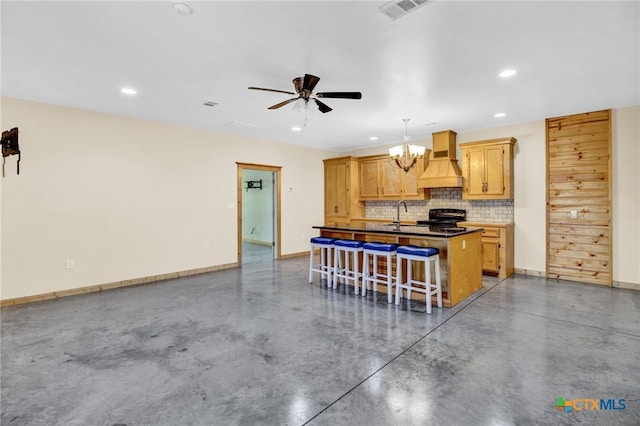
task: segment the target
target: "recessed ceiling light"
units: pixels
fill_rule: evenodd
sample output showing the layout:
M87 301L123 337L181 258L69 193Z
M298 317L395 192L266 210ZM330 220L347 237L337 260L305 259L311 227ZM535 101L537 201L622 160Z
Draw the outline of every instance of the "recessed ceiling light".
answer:
M507 69L500 72L499 76L504 78L513 76L514 75L517 73L516 70L511 69Z
M369 139L369 140L374 141L378 140L378 137L376 136L371 136Z
M173 2L173 7L176 12L177 13L183 15L188 15L193 13L193 9L187 4L183 2Z
M293 131L301 131L301 128L297 126L295 126L290 129Z
M493 115L495 116L494 117L498 118L505 117L506 115L506 113L497 113Z
M129 88L122 88L121 91L121 93L129 95L133 95L137 94L137 91L135 89Z

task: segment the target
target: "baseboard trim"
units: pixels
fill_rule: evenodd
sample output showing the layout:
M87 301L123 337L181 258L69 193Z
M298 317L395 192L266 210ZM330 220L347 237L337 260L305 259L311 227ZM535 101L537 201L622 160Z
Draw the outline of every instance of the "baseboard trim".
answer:
M628 289L639 291L640 291L640 283L631 283L627 282L613 281L613 287L617 288Z
M513 273L520 275L525 275L530 276L541 277L546 278L546 273L543 271L528 270L526 269L515 268Z
M640 291L640 283L633 283L627 282L613 281L612 287L617 288L628 289ZM516 268L514 272L517 274L522 275L534 276L539 277L546 278L545 272L541 271L536 271L521 269Z
M11 299L0 300L0 307L12 306L37 302L90 293L112 290L118 288L154 283L161 281L211 272L239 267L238 262L230 263L175 272L126 280L65 290L51 292L42 294Z
M285 255L281 255L281 260L299 257L303 257L304 256L308 257L310 252L308 251L303 251L305 252L300 252L287 254Z
M260 245L268 246L272 246L273 244L272 242L268 242L259 240L247 239L243 239L243 242L255 244Z

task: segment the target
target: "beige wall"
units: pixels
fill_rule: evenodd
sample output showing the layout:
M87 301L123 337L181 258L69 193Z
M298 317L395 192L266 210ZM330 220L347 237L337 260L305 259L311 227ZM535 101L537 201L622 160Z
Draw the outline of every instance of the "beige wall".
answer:
M310 227L323 221L323 159L339 154L175 125L121 117L12 99L2 98L2 129L19 126L22 153L21 175L15 175L15 158L7 158L7 175L0 186L0 200L2 237L0 243L1 267L0 296L2 300L173 272L236 262L236 161L282 166L282 254L308 251L308 239L315 234ZM507 136L516 137L514 214L516 224L515 267L522 270L545 271L545 156L544 121L527 123L458 134L458 143ZM613 110L613 179L614 281L639 285L640 281L640 106ZM384 153L387 146L359 151L353 155ZM65 259L75 259L75 269L65 270Z
M459 132L456 139L460 143L511 136L516 137L514 167L514 177L515 265L515 269L537 272L545 272L546 244L546 216L545 137L545 122L543 120L509 126L492 128L470 132ZM613 210L613 278L615 282L635 284L634 288L640 284L640 106L615 109L612 112L612 175L613 192L612 196ZM357 156L386 153L387 145L348 153ZM414 141L431 148L431 140ZM458 147L458 159L461 152ZM575 111L579 113L588 111Z
M237 222L236 162L282 166L282 235L281 250L283 255L307 251L309 238L316 233L310 227L323 222L323 159L337 155L330 152L229 135L201 129L109 115L6 98L2 98L2 128L19 127L22 153L21 174L16 177L13 158L7 161L7 176L3 179L1 192L2 254L0 296L3 300L198 268L237 262ZM75 269L66 270L66 258L75 260Z

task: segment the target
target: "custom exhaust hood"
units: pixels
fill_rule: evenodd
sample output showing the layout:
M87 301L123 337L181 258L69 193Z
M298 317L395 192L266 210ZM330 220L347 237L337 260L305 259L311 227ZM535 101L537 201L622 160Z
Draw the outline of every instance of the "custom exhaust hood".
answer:
M433 141L433 147L427 168L418 180L418 187L423 188L435 188L462 187L463 183L462 173L457 160L456 149L456 132L449 130L432 133Z

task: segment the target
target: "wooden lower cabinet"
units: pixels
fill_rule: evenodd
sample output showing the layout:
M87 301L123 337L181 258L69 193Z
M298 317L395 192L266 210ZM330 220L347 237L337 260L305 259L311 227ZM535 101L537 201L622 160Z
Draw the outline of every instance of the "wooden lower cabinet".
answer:
M504 224L494 223L464 222L459 222L460 226L480 227L484 229L482 235L482 265L483 273L491 275L495 275L501 278L506 278L514 274L514 223L508 223Z

